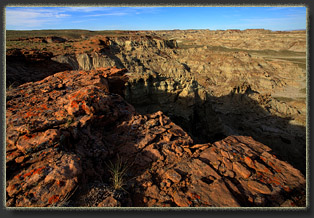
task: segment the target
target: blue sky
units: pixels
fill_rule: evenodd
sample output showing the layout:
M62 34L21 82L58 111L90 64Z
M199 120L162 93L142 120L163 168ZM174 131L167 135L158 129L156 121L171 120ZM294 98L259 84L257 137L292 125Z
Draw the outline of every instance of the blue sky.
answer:
M100 30L160 30L183 29L209 29L214 30L237 29L262 28L272 30L285 30L306 29L306 7L6 7L6 29L11 30L28 30L51 29L77 29Z

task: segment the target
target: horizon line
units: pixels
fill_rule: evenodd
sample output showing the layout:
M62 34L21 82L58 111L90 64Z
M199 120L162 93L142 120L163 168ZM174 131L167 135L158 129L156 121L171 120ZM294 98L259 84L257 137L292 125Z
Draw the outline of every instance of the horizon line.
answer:
M140 29L135 30L121 29L101 29L97 30L83 29L34 29L30 30L24 29L26 30L20 29L21 30L11 29L6 29L6 31L47 31L70 30L77 30L94 31L92 32L101 31L176 31L197 30L201 30L218 31L237 30L243 31L248 30L257 30L276 31L305 31L308 29L296 29L278 30L274 30L262 28L256 28L238 29L239 28L217 29L202 28L198 29L192 29L188 28L190 29L163 29L153 30L148 29L144 30Z

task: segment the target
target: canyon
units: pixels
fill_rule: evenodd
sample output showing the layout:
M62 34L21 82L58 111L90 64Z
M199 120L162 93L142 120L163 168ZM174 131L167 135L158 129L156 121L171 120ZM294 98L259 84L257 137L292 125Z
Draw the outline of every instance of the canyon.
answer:
M306 129L307 113L306 90L307 75L306 70L306 31L295 31L285 32L253 29L244 31L236 30L215 31L207 30L138 31L75 31L35 32L7 32L6 69L7 86L6 101L6 134L7 146L6 150L7 206L12 207L28 206L101 207L107 206L146 207L188 207L192 206L213 207L289 207L293 206L304 207L306 203ZM113 179L119 170L124 172L121 187L115 187Z

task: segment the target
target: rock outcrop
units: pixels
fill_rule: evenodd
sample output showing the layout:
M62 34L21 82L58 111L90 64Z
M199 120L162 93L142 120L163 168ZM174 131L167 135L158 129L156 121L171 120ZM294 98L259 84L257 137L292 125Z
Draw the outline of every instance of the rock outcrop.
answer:
M69 64L64 64L56 62L51 59L53 55L51 52L45 52L33 50L19 49L15 49L7 51L6 62L7 67L6 68L6 77L7 87L14 86L12 87L28 82L32 82L41 80L48 76L49 76L55 73L67 70L72 69Z
M78 37L54 35L53 30L48 36L11 39L7 40L7 113L6 150L7 206L13 207L30 206L72 206L79 207L154 206L173 207L204 206L225 207L254 206L305 206L306 130L306 52L306 36L304 31L276 32L261 29L242 31L238 30L216 31L205 30L143 31L117 31L104 36L94 32L85 32L85 36Z
M159 31L158 34L163 36L167 38L171 38L186 42L192 43L197 45L201 44L205 44L213 46L222 46L228 48L233 48L247 50L287 50L299 52L306 52L306 39L305 37L306 31L273 31L262 29L248 29L243 31L237 30L194 30L172 31Z
M134 113L133 107L129 105L118 95L109 93L110 89L108 77L116 77L120 75L122 81L123 70L111 69L96 70L90 73L73 71L58 73L41 81L33 83L27 83L7 93L7 146L6 153L7 189L8 205L21 206L53 206L63 201L78 186L83 170L86 177L89 169L91 175L95 171L86 167L93 162L91 158L100 158L104 160L110 152L96 134L101 134L105 127L114 124L117 120ZM98 132L91 133L92 128L99 128Z
M238 30L214 31L207 30L165 31L120 31L106 35L96 34L78 38L52 36L48 37L34 37L12 40L8 42L7 58L7 73L8 89L20 84L27 82L40 80L54 73L66 70L90 70L102 67L111 67L126 68L130 73L130 79L124 93L118 92L141 113L154 113L161 110L175 122L188 132L195 142L202 143L220 140L229 135L248 135L269 146L286 161L292 164L305 174L306 108L306 36L305 31L275 32L267 30L259 29L242 31Z
M218 135L224 136L226 133L223 125L219 117L212 108L208 95L203 87L198 84L196 80L189 80L185 78L171 78L161 77L155 74L150 74L142 76L131 74L125 89L125 99L129 102L142 114L153 113L153 112L162 111L174 121L187 131L193 136L194 141L201 142L207 142L216 140ZM211 124L215 122L215 126Z
M178 207L201 206L205 207L276 206L306 206L305 197L305 179L301 172L275 156L269 147L256 141L252 137L242 136L231 136L213 143L195 144L190 136L161 111L151 114L142 115L137 113L132 105L126 102L119 94L124 94L123 85L128 80L126 70L114 68L101 68L88 71L68 71L57 73L40 81L23 84L7 92L6 135L6 198L8 207L95 206L101 207L128 206L147 206Z

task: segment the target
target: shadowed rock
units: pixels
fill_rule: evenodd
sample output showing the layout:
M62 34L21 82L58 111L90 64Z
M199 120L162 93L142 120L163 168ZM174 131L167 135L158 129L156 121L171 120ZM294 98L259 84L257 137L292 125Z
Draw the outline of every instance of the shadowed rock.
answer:
M305 206L305 179L301 172L273 155L271 148L246 136L231 136L213 143L195 144L190 136L161 111L151 114L141 115L119 95L114 93L117 89L116 85L127 82L126 70L114 68L101 68L88 71L68 71L57 73L37 82L26 83L7 92L6 135L6 199L8 207L87 206L158 206L181 207L198 206L209 207L270 206ZM122 188L114 190L108 162L116 163L120 160L129 167L123 178Z

